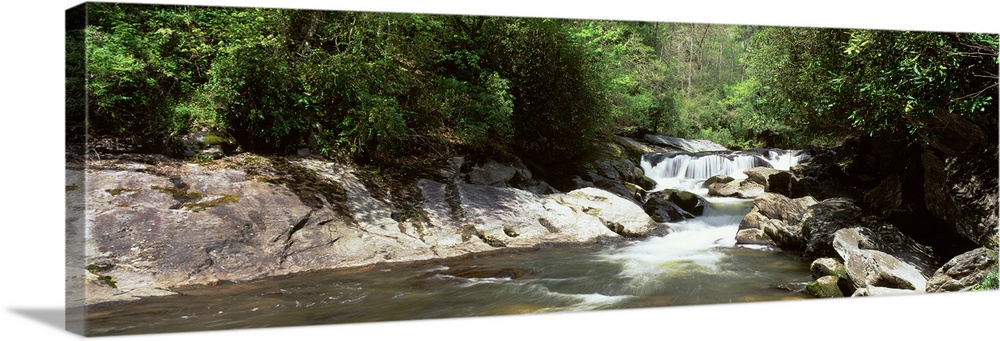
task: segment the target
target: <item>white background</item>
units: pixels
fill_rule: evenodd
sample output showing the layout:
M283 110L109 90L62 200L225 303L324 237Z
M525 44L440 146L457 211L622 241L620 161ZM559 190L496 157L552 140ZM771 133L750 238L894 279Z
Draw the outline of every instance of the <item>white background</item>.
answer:
M549 338L562 340L693 339L826 339L843 338L996 339L1000 292L939 294L905 297L817 300L804 302L739 304L521 316L378 323L117 337L113 340L158 340L183 338L187 340L289 340L293 338L354 339L404 338L408 340L531 340ZM3 303L0 313L3 339L51 340L77 338L62 329L64 256L63 113L63 38L64 10L79 2L17 0L5 3L1 13L3 73L0 79L2 155L0 242L4 255L0 260ZM514 0L485 2L432 0L416 1L359 0L345 1L164 1L159 3L501 15L723 23L949 31L1000 32L997 1L943 1L919 5L912 1L894 3L871 1L790 2L770 1L710 1L688 0L680 4L626 0L601 2Z

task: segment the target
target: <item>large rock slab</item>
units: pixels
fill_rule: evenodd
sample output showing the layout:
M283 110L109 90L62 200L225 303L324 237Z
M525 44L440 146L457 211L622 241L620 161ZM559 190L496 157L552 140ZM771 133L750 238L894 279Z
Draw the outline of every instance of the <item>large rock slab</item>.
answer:
M598 218L606 226L621 235L631 237L641 237L653 234L661 234L665 233L667 226L655 222L644 212L642 208L630 201L621 198L606 191L594 188L582 188L563 195L550 196L562 205Z
M508 249L611 241L666 233L666 225L654 222L638 204L601 189L587 188L563 194L541 195L514 188L461 183L453 170L448 184L421 179L413 184L420 201L412 210L400 212L390 196L374 195L350 166L313 159L273 159L260 158L194 164L176 160L140 162L124 160L106 160L67 170L67 237L78 242L70 243L71 251L83 257L67 263L68 285L76 301L67 302L73 306L172 293L171 287L231 281L245 281L306 271L371 266L379 264L429 260Z
M195 164L164 165L153 167L136 163L107 163L88 169L86 177L87 223L85 265L90 272L106 279L101 283L88 283L87 304L105 300L117 300L146 295L149 288L167 288L178 285L211 283L222 280L248 280L313 268L343 266L339 257L330 257L330 247L338 247L356 238L340 227L350 224L343 219L332 219L338 215L329 208L316 209L302 202L297 195L283 186L249 179L242 171L232 169L210 170ZM330 216L332 220L320 226L312 216ZM359 248L346 248L356 253Z

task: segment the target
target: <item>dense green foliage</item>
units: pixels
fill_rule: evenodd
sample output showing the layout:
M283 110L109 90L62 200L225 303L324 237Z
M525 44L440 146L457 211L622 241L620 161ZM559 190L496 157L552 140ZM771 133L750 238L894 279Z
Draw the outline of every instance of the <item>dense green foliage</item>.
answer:
M232 136L246 151L287 152L306 146L319 153L349 156L362 161L385 162L406 154L444 153L457 147L486 151L512 151L536 160L557 161L578 154L593 142L614 134L637 135L651 133L709 139L734 148L830 143L851 135L889 133L919 140L931 136L942 115L952 113L982 124L996 124L997 35L707 25L412 14L108 4L90 4L86 29L66 34L68 54L80 39L86 39L86 73L78 63L67 64L67 90L83 92L79 85L85 78L89 131L95 135L169 141L197 129L210 129ZM67 103L67 115L79 111L80 102Z
M749 68L763 86L760 90L761 100L771 111L757 113L774 120L774 128L800 143L831 140L858 134L889 134L926 143L947 115L955 114L985 126L996 126L997 108L997 34L983 34L793 28L764 28L755 38L755 44L749 51Z

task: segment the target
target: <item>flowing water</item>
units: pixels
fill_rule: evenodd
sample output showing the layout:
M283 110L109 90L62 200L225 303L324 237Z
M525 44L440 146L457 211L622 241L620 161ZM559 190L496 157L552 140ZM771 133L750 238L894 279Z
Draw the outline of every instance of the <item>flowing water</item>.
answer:
M362 271L321 271L259 281L177 289L182 295L147 298L134 302L97 305L87 310L87 328L92 335L107 335L381 321L630 308L802 299L809 297L797 291L811 279L805 259L770 249L737 247L734 239L740 219L752 208L752 200L712 198L704 216L671 224L671 232L664 236L612 245L554 248L424 263L379 267ZM663 187L674 184L694 188L705 178L723 171L735 176L738 170L713 156L669 155L646 155L642 167ZM698 171L676 175L680 166ZM757 157L766 162L775 159L761 153ZM714 171L700 168L722 166ZM760 165L756 160L743 165Z

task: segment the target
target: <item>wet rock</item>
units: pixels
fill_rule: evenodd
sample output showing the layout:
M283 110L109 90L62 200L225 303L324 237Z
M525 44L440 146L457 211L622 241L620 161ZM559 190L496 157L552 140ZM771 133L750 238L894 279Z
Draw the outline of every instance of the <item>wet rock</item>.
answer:
M731 176L719 175L714 176L710 177L703 182L702 185L703 188L709 188L712 184L719 183L728 183L734 180Z
M867 217L854 201L846 198L830 198L810 206L801 219L801 229L805 238L804 253L825 257L837 255L832 246L833 235L837 230L856 227L865 226L874 221Z
M925 273L929 271L925 264L914 264L906 262L888 253L871 248L873 236L864 234L861 228L850 228L837 231L834 235L833 247L843 260L849 277L854 287L860 288L873 287L880 287L925 292L927 280Z
M728 150L725 147L714 142L706 140L701 140L687 139L669 136L659 135L651 135L649 134L644 137L646 141L655 145L656 145L679 149L686 152L719 151Z
M687 219L694 218L695 216L681 208L672 202L660 196L651 196L643 205L644 211L651 217L660 222L674 222Z
M727 183L713 183L708 186L710 196L730 197L734 197L746 199L754 198L764 193L764 186L748 179L743 179L741 180L734 180Z
M782 171L767 167L753 167L742 172L747 175L749 181L751 181L761 185L767 188L769 183L769 177L774 174L780 173Z
M668 189L666 190L649 193L648 192L650 199L657 197L673 203L685 211L697 216L699 216L703 214L705 208L709 206L710 204L707 200L696 194L685 191Z
M817 202L811 197L792 199L776 193L764 193L754 199L754 208L740 221L739 231L754 230L760 232L742 232L746 236L765 235L767 240L784 249L799 251L803 249L805 242L805 237L801 231L799 224L808 207Z
M810 266L810 272L814 278L819 278L825 276L831 275L843 278L847 277L846 267L840 262L835 259L826 257L828 258L820 258L813 261Z
M991 272L996 273L998 265L997 256L997 252L983 247L959 255L945 263L942 267L935 271L934 275L927 281L926 292L963 291L969 290L981 284L986 276Z
M754 229L742 229L737 231L736 240L737 245L761 245L774 246L775 244L773 240L772 240L760 229L752 228Z
M660 234L665 234L666 226L655 222L646 214L641 207L629 201L603 190L592 188L583 188L555 197L561 204L597 218L606 226L622 236L631 237L639 237Z

